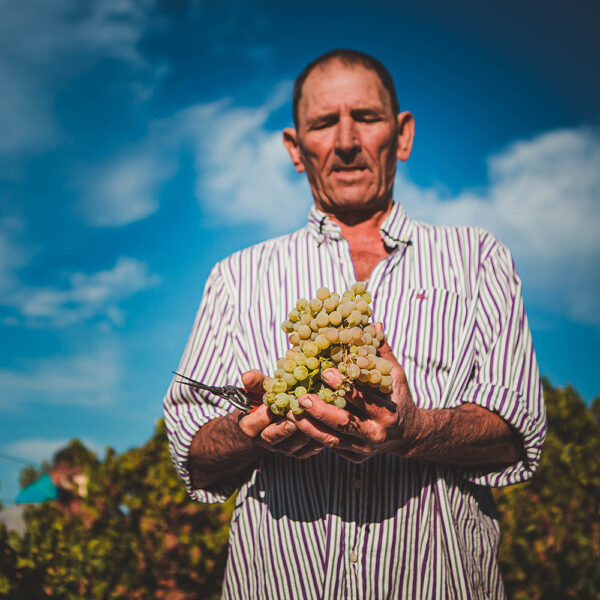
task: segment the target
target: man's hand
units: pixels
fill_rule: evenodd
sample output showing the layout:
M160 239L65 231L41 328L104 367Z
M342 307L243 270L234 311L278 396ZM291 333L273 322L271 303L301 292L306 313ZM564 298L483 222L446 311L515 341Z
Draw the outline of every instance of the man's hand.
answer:
M403 448L408 449L417 436L420 426L417 409L412 399L404 370L394 356L388 344L384 342L379 349L379 354L393 364L391 375L393 379L392 394L384 396L366 385L363 387L353 386L351 391L346 393L345 399L356 408L356 414L326 403L319 397L313 394L306 394L300 398L300 404L306 409L299 417L288 411L287 418L297 426L298 430L313 440L354 462L362 462L382 452L393 452L397 454ZM337 369L331 368L323 372L323 379L331 388L338 389L342 383L342 375ZM375 324L380 330L382 325Z
M265 449L301 459L309 457L319 453L323 448L322 444L300 432L293 421L277 417L266 405L262 404L251 413L240 418L239 425L242 432L253 440L254 444ZM259 370L252 370L242 374L242 380L248 393L257 399L262 397L264 391L262 385L265 377Z

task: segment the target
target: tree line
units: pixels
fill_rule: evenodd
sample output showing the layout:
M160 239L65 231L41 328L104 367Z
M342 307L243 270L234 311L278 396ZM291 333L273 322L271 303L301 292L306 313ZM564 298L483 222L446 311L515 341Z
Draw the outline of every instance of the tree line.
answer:
M145 445L119 455L109 448L101 461L78 441L70 442L90 480L89 494L76 514L67 514L51 502L26 509L27 533L22 537L0 525L0 598L37 600L42 599L143 600L150 598L168 600L219 599L227 551L227 539L234 498L222 505L205 505L191 502L169 459L165 427L161 419L152 438ZM556 388L544 380L549 429L540 467L533 481L493 491L500 515L502 537L500 561L509 599L519 600L600 599L600 401L598 397L589 408L572 387ZM35 479L40 473L28 468L21 475L22 486Z

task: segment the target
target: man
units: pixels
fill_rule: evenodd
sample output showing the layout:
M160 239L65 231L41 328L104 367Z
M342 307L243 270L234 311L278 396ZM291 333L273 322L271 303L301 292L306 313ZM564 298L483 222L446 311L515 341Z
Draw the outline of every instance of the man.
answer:
M356 280L364 280L373 296L374 319L382 323L389 341L379 352L394 364L391 402L384 406L359 388L350 395L357 415L325 403L313 395L302 396L303 416L277 418L264 406L246 416L219 400L174 382L164 400L173 461L195 500L221 502L238 490L231 527L230 551L223 591L224 598L497 598L505 596L496 560L499 533L489 486L515 483L530 478L538 463L545 434L545 415L538 372L517 278L508 250L487 233L475 228L435 227L411 221L392 197L395 164L410 156L415 126L410 112L400 112L392 79L379 60L355 51L337 50L316 59L297 79L294 91L294 128L284 130L284 142L298 172L306 172L315 201L306 228L234 254L214 267L178 371L213 385L243 381L249 392L260 395L261 383L288 347L279 326L298 297L312 297L321 285L342 293ZM340 373L330 369L322 375L333 388L340 383Z
M49 472L43 475L34 482L20 490L16 498L16 504L39 503L49 500L58 501L66 505L70 503L74 491L78 486L77 478L82 474L82 469L77 463L72 449L64 448L54 454L52 465Z

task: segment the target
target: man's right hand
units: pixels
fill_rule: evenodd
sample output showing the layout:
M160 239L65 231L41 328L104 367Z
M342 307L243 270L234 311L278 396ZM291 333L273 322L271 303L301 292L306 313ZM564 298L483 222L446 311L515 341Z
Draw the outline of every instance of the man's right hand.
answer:
M239 419L239 426L242 432L253 440L254 444L262 448L300 459L304 459L317 454L323 449L322 445L298 430L295 424L272 413L268 406L261 404L257 409ZM242 375L242 381L249 395L262 398L264 391L262 385L265 377L259 370L249 370Z

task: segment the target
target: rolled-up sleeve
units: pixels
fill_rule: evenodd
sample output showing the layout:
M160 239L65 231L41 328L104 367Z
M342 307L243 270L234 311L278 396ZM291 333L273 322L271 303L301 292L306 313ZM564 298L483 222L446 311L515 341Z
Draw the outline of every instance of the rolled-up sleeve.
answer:
M234 382L239 378L240 370L236 363L232 345L232 328L235 318L233 305L217 265L208 278L201 303L197 313L193 328L177 370L181 374L211 385L222 385ZM208 503L223 502L229 498L242 483L241 478L232 477L210 491L193 488L188 467L190 448L194 436L202 426L211 420L229 413L234 409L228 402L209 393L197 391L176 381L180 378L174 377L164 399L164 413L171 457L177 470L193 499Z
M539 463L546 434L546 415L541 383L530 331L523 303L521 282L516 272L511 255L505 247L496 242L481 266L475 317L475 359L472 378L464 391L460 395L455 404L472 403L479 405L499 415L522 436L524 447L524 458L516 463L494 471L485 470L469 472L468 478L476 484L498 487L522 482L532 477Z

